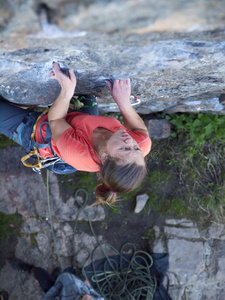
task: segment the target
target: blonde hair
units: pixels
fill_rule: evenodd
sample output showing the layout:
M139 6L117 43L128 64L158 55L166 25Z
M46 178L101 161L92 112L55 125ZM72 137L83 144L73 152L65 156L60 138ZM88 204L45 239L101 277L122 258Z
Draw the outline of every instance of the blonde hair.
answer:
M97 186L95 190L95 194L98 200L93 205L102 204L106 204L110 205L117 200L117 193L127 193L132 191L138 187L141 183L145 176L147 172L146 165L139 165L135 163L123 165L117 164L116 158L108 157L104 164L101 166L99 175L103 183Z

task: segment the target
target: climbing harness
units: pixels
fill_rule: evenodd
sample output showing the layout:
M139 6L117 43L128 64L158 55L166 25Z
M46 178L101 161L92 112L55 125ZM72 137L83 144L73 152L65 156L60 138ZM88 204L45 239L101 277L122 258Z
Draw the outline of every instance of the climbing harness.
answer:
M33 150L29 153L21 158L22 163L27 167L37 168L41 169L43 161L40 156L37 148L45 148L50 145L48 144L42 144L38 143L34 145L33 146ZM35 134L37 125L40 119L48 112L49 108L46 108L40 115L37 119L33 127L33 129L31 135L31 141L35 142ZM36 164L32 164L27 162L27 160L35 155L37 157L38 163ZM17 131L19 131L18 128L22 125L20 124L17 129ZM22 127L20 131L20 132L22 131Z
M149 253L142 251L136 251L135 245L131 243L127 243L122 247L120 253L112 246L108 244L101 244L95 233L89 216L86 207L88 199L88 195L85 190L79 189L75 194L75 202L79 209L75 222L73 240L74 257L73 266L78 266L77 257L81 251L85 251L88 255L86 261L90 258L93 271L86 270L85 263L83 263L82 272L83 277L87 279L90 278L92 282L96 284L99 292L105 300L139 300L144 299L149 300L153 299L157 284L156 278L151 274L150 269L153 263L152 258ZM97 242L98 246L92 252L86 248L76 252L75 243L78 222L81 211L82 213L83 211L88 219L90 229ZM103 271L96 270L94 260L94 256L100 248L105 258ZM49 190L49 186L47 183L47 190L48 196L47 198L49 210L49 220L51 225L51 229L56 251L62 271L63 269L58 247L55 239L50 210ZM107 254L106 247L111 249L119 259L119 261ZM124 253L127 248L132 249L133 255L129 256ZM83 193L85 196L83 203L80 202L79 197L79 193ZM46 180L49 180L48 175Z

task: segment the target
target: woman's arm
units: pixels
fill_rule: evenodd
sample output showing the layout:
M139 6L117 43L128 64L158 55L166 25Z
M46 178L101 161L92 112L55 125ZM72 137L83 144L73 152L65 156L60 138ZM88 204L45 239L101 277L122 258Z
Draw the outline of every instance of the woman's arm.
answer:
M66 76L60 69L59 63L53 62L53 70L50 74L50 79L56 79L59 83L61 87L61 91L59 95L51 107L48 113L48 118L49 124L54 142L56 143L61 134L67 129L71 127L65 120L68 110L70 101L74 93L76 86L76 78L73 69L69 69L70 77Z
M142 119L133 108L130 102L131 88L130 81L129 77L128 79L121 81L123 80L115 80L113 86L110 81L106 81L108 87L114 100L117 104L122 114L124 122L125 127L130 130L133 131L138 131L143 132L148 135L148 131Z

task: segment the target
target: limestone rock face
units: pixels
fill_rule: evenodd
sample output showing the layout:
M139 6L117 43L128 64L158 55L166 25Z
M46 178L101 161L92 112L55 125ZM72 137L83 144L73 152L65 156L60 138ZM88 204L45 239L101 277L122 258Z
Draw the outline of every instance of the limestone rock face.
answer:
M224 64L225 36L223 27L224 13L222 0L213 1L208 0L200 1L156 1L139 0L127 1L96 1L92 0L82 1L57 0L57 1L12 0L9 5L5 3L0 5L1 46L0 53L0 95L12 102L33 105L44 105L51 104L59 94L60 88L57 82L49 79L52 61L58 61L63 68L73 68L77 77L77 82L76 94L84 94L93 93L98 96L98 100L103 111L117 111L117 107L112 104L112 100L105 83L105 79L124 79L130 76L132 84L132 94L141 98L141 103L135 107L139 113L146 114L162 111L169 113L178 112L209 112L221 114L225 113L224 99L225 90Z
M165 221L166 225L160 230L159 226L154 226L155 238L153 249L154 253L169 252L169 268L167 273L170 287L169 291L171 298L181 300L186 298L191 300L202 299L210 300L211 299L223 299L224 291L224 280L225 260L223 252L224 246L224 234L225 228L224 224L214 224L204 230L200 230L195 226L197 225L186 219L175 220L177 219L168 219ZM217 283L216 293L214 288L210 288L210 282Z
M0 176L0 192L1 196L0 203L0 211L6 214L11 214L18 213L24 216L37 215L41 218L48 219L49 215L48 211L47 194L45 182L43 180L42 176L34 172L29 168L24 168L21 164L20 159L24 154L22 147L11 147L0 150ZM79 210L75 203L75 197L71 197L65 202L60 194L58 179L54 173L49 173L49 181L51 188L50 193L51 211L51 215L61 221L72 221L76 220ZM88 208L87 211L89 218L93 221L100 221L105 219L104 207L98 205ZM83 212L79 214L79 221L88 220L87 216ZM34 226L34 225L30 225L31 229Z

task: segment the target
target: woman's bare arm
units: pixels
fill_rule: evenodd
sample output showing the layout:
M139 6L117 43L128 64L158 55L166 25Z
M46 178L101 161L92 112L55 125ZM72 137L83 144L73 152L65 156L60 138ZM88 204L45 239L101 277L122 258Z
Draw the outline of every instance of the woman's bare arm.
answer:
M114 100L117 104L122 114L124 122L125 127L130 130L135 131L140 131L146 133L148 136L148 131L143 120L142 119L133 108L130 102L131 89L130 80L129 78L125 80L115 80L113 86L111 82L107 81L106 82L109 89Z
M50 74L50 79L56 79L59 83L61 87L61 90L59 95L51 107L48 114L48 118L49 124L54 142L56 143L61 134L67 129L71 127L65 120L68 110L70 101L74 93L76 86L76 78L73 69L69 69L70 78L62 72L58 63L53 62L53 70Z

